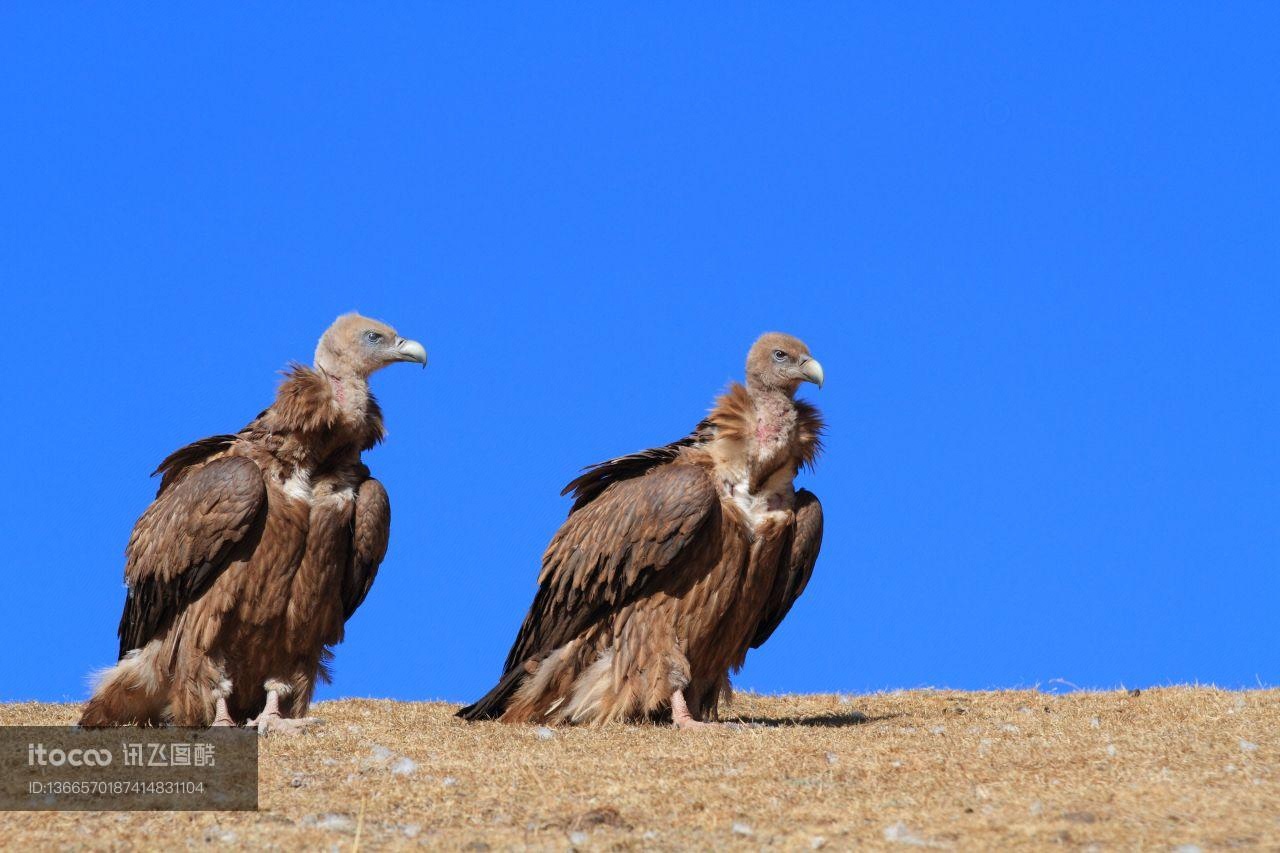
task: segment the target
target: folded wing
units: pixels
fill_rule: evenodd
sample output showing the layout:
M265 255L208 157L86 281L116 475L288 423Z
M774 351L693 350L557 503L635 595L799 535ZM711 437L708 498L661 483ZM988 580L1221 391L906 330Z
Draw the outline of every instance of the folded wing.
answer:
M525 663L537 660L570 641L620 607L645 594L655 579L697 564L704 549L712 546L721 507L707 472L693 465L661 464L645 474L613 482L582 507L573 511L545 551L537 594L507 658L504 677L484 698L458 712L467 720L499 717L526 672Z
M812 492L802 489L796 493L795 523L788 557L777 577L771 594L762 613L760 623L751 644L751 648L759 648L772 634L807 586L819 553L823 530L823 520L821 504Z
M225 569L236 546L249 535L265 508L265 486L260 469L250 460L238 457L223 457L182 472L167 471L158 496L136 524L127 547L125 577L128 593L119 628L120 656L141 647L162 632Z
M353 522L352 556L343 579L341 592L344 610L344 620L349 619L365 599L375 579L379 567L387 551L390 527L390 507L387 492L378 480L370 478L363 481L357 491Z

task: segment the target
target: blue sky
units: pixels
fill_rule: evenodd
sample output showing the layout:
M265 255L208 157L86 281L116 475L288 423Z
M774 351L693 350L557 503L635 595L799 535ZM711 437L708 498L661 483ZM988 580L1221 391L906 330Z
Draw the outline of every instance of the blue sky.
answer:
M334 315L358 308L425 342L429 369L392 368L375 378L391 437L366 459L393 496L391 551L321 694L472 700L491 684L532 595L540 553L569 508L557 491L582 465L681 436L734 377L756 335L772 328L802 336L827 368L827 388L807 393L829 417L828 454L801 482L824 500L827 536L811 587L770 643L751 656L736 684L765 691L866 691L897 687L1104 686L1200 681L1235 686L1279 683L1280 341L1280 6L1006 3L701 7L403 5L173 9L8 4L1 13L0 255L9 487L0 492L6 591L0 599L0 699L82 699L89 671L114 661L124 542L156 486L146 475L175 446L239 427L270 401L280 367L309 355Z

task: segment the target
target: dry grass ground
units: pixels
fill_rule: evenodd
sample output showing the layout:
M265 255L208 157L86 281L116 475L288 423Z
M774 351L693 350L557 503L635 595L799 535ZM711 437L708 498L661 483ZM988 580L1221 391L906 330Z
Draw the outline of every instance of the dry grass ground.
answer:
M324 703L315 708L327 723L312 735L262 741L259 813L12 813L0 815L0 837L9 849L141 847L163 849L215 846L337 849L397 847L587 849L935 847L961 849L1076 847L1209 850L1240 846L1280 849L1280 691L1228 692L1205 688L1047 695L1029 691L978 693L920 691L868 696L737 697L733 713L769 726L741 731L678 732L655 726L547 730L459 722L448 704L356 700ZM2 724L63 724L75 720L77 705L15 704L0 706Z

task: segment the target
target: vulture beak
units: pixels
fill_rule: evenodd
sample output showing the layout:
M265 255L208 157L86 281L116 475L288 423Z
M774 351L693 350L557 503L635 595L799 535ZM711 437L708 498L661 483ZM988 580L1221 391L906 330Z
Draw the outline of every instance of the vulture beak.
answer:
M396 338L395 347L397 360L419 363L425 368L427 361L427 355L423 346L416 341L402 338Z
M801 364L800 371L806 380L814 383L821 389L824 382L824 372L822 366L816 359L809 358Z

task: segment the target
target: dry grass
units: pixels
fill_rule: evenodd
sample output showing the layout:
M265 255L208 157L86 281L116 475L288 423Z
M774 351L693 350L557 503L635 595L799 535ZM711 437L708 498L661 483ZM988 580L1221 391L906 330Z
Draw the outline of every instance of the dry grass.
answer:
M529 847L554 849L780 847L785 849L928 846L958 849L1097 845L1128 848L1280 846L1280 691L1228 692L1205 688L1168 688L1131 694L1116 692L1049 696L1030 691L979 693L921 691L867 696L738 697L733 711L770 727L681 733L654 726L554 730L459 722L447 704L352 700L317 705L327 724L312 735L262 742L259 813L16 813L0 816L3 844L14 849L233 846L326 849L378 848L420 845L470 849ZM77 705L0 705L0 724L62 724L75 720ZM404 755L417 765L407 776L390 769Z

